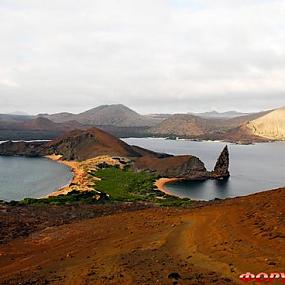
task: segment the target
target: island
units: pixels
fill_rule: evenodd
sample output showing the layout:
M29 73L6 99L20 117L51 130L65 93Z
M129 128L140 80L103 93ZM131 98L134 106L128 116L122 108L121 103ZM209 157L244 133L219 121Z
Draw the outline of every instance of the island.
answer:
M173 180L191 180L224 179L229 177L229 153L226 145L218 159L213 171L208 171L205 167L204 163L197 157L190 155L182 155L176 156L164 153L158 153L136 146L129 145L121 140L106 132L97 128L91 128L86 130L75 130L67 133L51 141L45 142L27 142L23 141L17 142L10 141L0 144L0 155L12 156L17 155L31 157L47 157L70 166L74 173L74 178L70 186L53 193L52 196L59 194L65 194L73 190L84 191L93 191L96 187L94 181L96 174L94 174L98 168L115 167L122 169L128 169L134 173L145 173L156 178L167 178ZM163 190L160 186L158 190ZM155 185L162 185L160 183Z

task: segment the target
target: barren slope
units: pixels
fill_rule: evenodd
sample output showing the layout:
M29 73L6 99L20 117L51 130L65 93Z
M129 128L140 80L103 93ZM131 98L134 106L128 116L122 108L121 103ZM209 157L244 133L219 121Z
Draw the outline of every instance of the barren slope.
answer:
M0 284L66 284L70 285L91 284L189 284L240 284L238 278L241 273L250 272L254 273L265 272L284 272L285 263L285 188L249 196L213 203L208 206L192 209L154 208L123 213L114 213L106 216L88 219L59 226L55 225L32 234L28 237L18 238L0 246ZM12 221L13 210L3 208L0 217L6 221ZM181 279L175 280L168 278L171 273L178 273ZM26 232L32 223L26 219ZM61 215L68 210L62 207ZM31 215L32 219L37 219L36 215ZM45 213L45 220L50 218ZM50 219L55 218L55 212ZM65 221L64 215L61 224Z
M82 124L93 126L105 126L128 127L136 127L151 126L155 125L164 119L159 117L146 116L139 114L133 110L121 104L113 104L111 105L102 105L91 109L86 111L79 114L64 113L60 113L49 115L44 115L48 118L56 122L63 122L72 120L76 120Z
M232 139L237 131L242 134L246 137L250 137L241 127L249 121L260 117L268 112L261 112L232 118L204 118L188 114L177 114L173 115L156 126L150 129L150 133L157 135L173 135L183 137L197 138L218 139Z
M251 121L247 124L247 128L255 135L256 135L270 139L277 140L285 140L285 107L273 111L255 120Z

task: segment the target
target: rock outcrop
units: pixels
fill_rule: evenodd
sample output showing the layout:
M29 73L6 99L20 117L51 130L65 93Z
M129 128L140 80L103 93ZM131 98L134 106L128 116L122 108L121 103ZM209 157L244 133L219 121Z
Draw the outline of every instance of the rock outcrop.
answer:
M159 158L147 156L142 157L137 159L134 163L133 168L138 171L143 170L147 170L156 174L162 177L175 178L181 178L189 180L206 179L208 178L208 173L205 167L203 162L198 158L194 156L188 155L182 156L172 156L163 158Z
M42 147L43 146L44 146L46 142L26 142L22 141L18 142L6 141L8 142L1 143L0 146L0 155L7 156L18 156L35 157L39 156L39 153Z
M227 178L230 176L229 169L229 153L228 148L229 147L225 146L217 161L213 171L212 174L213 178L221 179L226 178Z

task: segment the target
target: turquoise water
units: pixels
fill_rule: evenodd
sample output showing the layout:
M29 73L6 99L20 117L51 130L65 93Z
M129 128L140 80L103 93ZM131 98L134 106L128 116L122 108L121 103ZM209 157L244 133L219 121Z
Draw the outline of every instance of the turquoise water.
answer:
M211 200L215 198L222 198L242 196L267 190L285 186L285 142L278 142L274 143L264 143L252 145L242 145L228 144L230 155L230 167L231 177L225 182L210 180L203 182L187 182L168 184L165 188L175 196L191 198L197 200ZM226 143L208 141L198 142L187 140L169 140L153 138L130 138L123 140L130 144L136 145L154 150L160 152L164 152L177 155L190 154L197 156L204 162L208 170L212 170L219 155Z
M26 197L37 198L44 196L70 183L73 175L71 171L68 167L45 158L35 158L13 157L8 157L0 156L0 200L10 201L11 200L19 200Z

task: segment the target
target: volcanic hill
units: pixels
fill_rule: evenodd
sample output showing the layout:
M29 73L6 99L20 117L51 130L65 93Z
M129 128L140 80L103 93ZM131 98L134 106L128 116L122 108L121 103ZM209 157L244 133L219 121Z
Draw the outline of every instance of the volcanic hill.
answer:
M122 104L115 104L111 105L102 105L78 114L65 113L61 113L49 115L44 115L48 118L56 122L63 122L71 120L75 120L85 125L96 126L106 126L129 127L135 127L152 126L162 121L162 119L158 117L146 116L138 114L138 113Z

